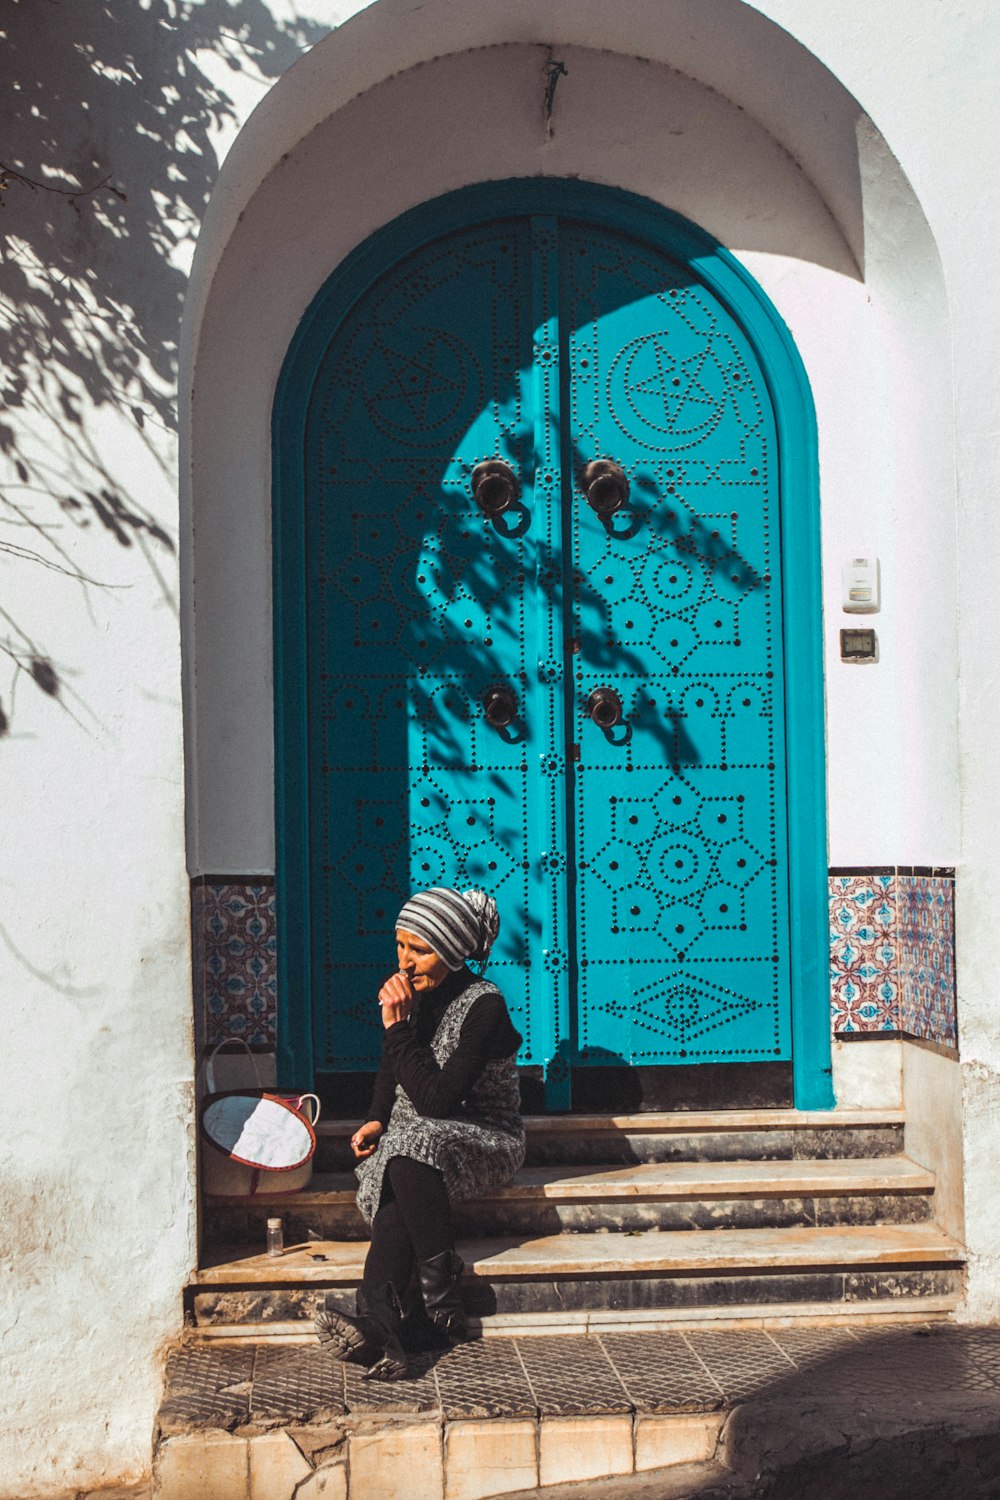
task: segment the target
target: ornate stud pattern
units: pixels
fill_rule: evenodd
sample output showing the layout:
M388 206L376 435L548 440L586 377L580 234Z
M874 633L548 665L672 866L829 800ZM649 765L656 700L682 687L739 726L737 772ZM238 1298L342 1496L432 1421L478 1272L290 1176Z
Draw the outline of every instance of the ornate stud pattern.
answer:
M710 293L658 253L588 228L569 235L567 301L571 326L571 427L574 453L612 455L631 481L627 506L606 520L577 505L573 514L573 614L580 750L575 801L581 877L577 900L580 951L586 953L580 1031L584 1061L662 1062L787 1057L787 921L782 891L786 870L780 636L776 611L778 554L773 545L775 490L773 417L762 378L750 348ZM597 733L584 719L596 688L612 686L623 702L623 732Z
M436 884L485 886L498 899L504 923L492 967L533 1058L529 910L528 744L524 708L527 673L525 579L533 563L530 500L520 482L534 470L520 371L531 366L530 258L526 228L464 231L416 253L382 278L338 328L316 380L306 442L308 546L317 577L309 600L310 716L315 726L311 769L315 845L313 995L318 1068L362 1068L376 1066L382 1044L375 994L392 957L394 919L411 888ZM504 507L480 507L472 497L472 476L485 464L519 476ZM484 715L484 695L501 684L514 710Z

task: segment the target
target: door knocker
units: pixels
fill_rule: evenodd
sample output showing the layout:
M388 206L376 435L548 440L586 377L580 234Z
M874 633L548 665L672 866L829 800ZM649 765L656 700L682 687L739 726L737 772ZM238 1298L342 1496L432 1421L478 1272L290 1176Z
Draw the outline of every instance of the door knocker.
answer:
M471 482L473 496L483 515L494 520L519 499L520 485L516 474L509 464L497 458L479 463L472 471Z
M530 525L531 513L520 499L521 487L517 474L509 464L499 459L491 459L476 464L471 475L471 486L474 499L484 517L500 535L515 539L524 535Z
M611 459L601 458L591 462L582 470L581 482L588 504L602 520L606 520L623 506L630 493L629 481L622 467Z
M491 686L484 694L482 699L484 715L487 723L499 732L505 730L516 721L518 711L518 699L513 689L507 685Z
M516 691L509 684L496 684L486 689L482 697L483 714L487 723L506 744L519 744L525 740L527 732L526 726L520 716L520 707Z
M609 744L618 745L627 745L631 739L632 726L625 718L621 697L617 690L609 686L600 686L592 691L586 702L584 711L594 724L604 735Z

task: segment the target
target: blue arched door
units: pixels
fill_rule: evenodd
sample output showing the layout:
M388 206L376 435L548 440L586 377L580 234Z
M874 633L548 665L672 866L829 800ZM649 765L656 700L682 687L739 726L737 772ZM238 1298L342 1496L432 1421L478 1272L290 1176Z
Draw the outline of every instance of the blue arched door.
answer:
M521 1062L543 1068L552 1104L566 1106L570 1067L776 1061L791 1057L797 969L803 968L794 883L810 860L811 889L797 898L814 932L826 868L814 834L822 825L822 784L811 787L812 817L788 819L789 789L801 772L796 740L818 730L786 695L786 601L816 560L790 556L788 475L795 466L763 351L717 280L718 256L686 231L654 235L581 190L548 191L533 208L522 183L507 212L437 223L438 232L371 247L331 290L291 359L276 430L285 461L277 520L279 602L296 599L295 630L279 620L279 776L279 812L290 834L278 884L285 984L308 990L300 1026L319 1072L371 1069L381 1044L374 994L391 958L394 915L414 885L478 883L494 891L502 911L503 935L492 969L526 1041ZM473 493L485 463L504 465L491 487Z

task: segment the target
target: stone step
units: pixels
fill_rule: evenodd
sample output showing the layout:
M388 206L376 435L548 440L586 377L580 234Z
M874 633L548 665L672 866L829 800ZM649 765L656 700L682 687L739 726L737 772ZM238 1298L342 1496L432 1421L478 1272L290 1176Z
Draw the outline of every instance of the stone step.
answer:
M527 1165L583 1164L588 1165L625 1165L646 1162L736 1160L795 1160L884 1157L902 1151L905 1114L900 1110L862 1110L798 1111L791 1108L700 1112L686 1111L624 1115L576 1115L526 1116ZM323 1172L348 1169L354 1164L348 1141L360 1122L353 1120L322 1120L317 1127L316 1169Z
M934 1175L903 1156L871 1159L834 1158L811 1161L773 1160L641 1163L624 1167L556 1166L523 1168L511 1185L483 1193L469 1203L455 1206L458 1231L483 1237L522 1234L534 1236L564 1232L746 1228L917 1222L930 1218ZM368 1235L355 1203L356 1178L350 1173L316 1175L309 1190L288 1194L263 1194L250 1201L207 1198L204 1211L205 1242L256 1247L263 1244L266 1218L278 1213L284 1220L286 1242L314 1239L358 1240Z
M832 1329L847 1325L890 1327L948 1322L957 1304L953 1295L876 1298L859 1303L791 1302L631 1309L626 1311L613 1309L509 1313L470 1318L470 1327L483 1338L595 1336L601 1334L643 1333L654 1334L699 1331L727 1332L739 1330ZM311 1321L301 1318L251 1323L210 1323L191 1329L191 1337L200 1344L242 1344L250 1342L312 1346L317 1339Z
M459 1243L467 1267L466 1305L473 1316L612 1310L629 1314L636 1309L811 1303L845 1305L896 1297L956 1298L960 1292L964 1253L960 1245L931 1222L870 1227L846 1226L780 1229L734 1229L561 1234L527 1239L481 1239ZM221 1259L199 1271L188 1291L188 1309L198 1327L312 1318L326 1300L349 1310L362 1272L367 1245L356 1241L327 1241L295 1246L277 1260L264 1255Z

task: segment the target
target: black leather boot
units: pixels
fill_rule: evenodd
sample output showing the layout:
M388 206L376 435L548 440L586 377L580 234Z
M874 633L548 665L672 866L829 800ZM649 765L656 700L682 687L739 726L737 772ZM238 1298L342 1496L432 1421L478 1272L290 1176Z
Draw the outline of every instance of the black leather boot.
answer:
M447 1250L417 1265L418 1280L426 1311L432 1323L447 1336L452 1343L466 1342L470 1337L466 1315L461 1299L460 1286L464 1265L454 1250Z
M401 1299L395 1287L389 1282L372 1289L359 1289L357 1296L359 1322L370 1343L375 1346L378 1357L364 1375L365 1380L391 1381L406 1377L408 1370L407 1356L400 1341L400 1332L403 1315Z
M403 1319L400 1335L400 1340L405 1350L410 1354L418 1354L444 1350L450 1347L450 1341L446 1334L432 1322L426 1311L418 1291L415 1297L415 1305L409 1308Z
M370 1364L379 1356L380 1350L371 1340L369 1333L360 1319L329 1307L317 1315L314 1325L320 1342L338 1361Z

